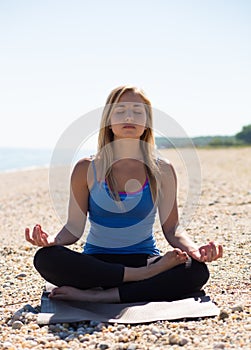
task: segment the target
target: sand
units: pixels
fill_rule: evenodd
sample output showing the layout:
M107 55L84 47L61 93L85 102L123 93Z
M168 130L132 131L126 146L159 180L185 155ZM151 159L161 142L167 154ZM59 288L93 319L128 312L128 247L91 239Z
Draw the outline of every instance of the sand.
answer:
M224 256L221 260L208 264L211 276L205 290L221 309L220 316L193 321L183 320L179 322L157 322L145 325L112 325L87 322L39 327L36 322L36 312L39 311L40 298L44 283L33 267L33 256L37 248L26 242L24 238L24 227L40 223L47 232L53 233L59 230L62 224L52 203L48 183L48 169L42 169L0 174L0 272L1 276L0 297L0 349L42 349L46 348L63 349L142 349L177 349L181 347L188 349L250 349L251 343L251 307L250 296L251 274L250 270L251 264L251 148L205 149L197 150L198 161L196 164L196 158L187 157L187 165L182 158L182 153L170 149L161 152L172 161L176 169L179 183L179 209L185 225L191 236L201 245L212 239L224 245ZM164 251L168 248L160 229L158 220L154 226L159 247ZM71 248L80 251L85 236ZM201 187L201 194L198 198L193 192ZM201 182L197 167L198 163L201 167ZM187 200L187 192L192 200Z

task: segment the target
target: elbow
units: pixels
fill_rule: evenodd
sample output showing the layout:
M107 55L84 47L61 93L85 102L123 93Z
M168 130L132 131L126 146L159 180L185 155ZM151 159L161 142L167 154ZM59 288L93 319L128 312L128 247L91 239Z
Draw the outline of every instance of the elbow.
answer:
M71 224L68 223L64 226L68 233L68 235L71 239L72 244L78 241L81 237L83 233L83 229L79 227L77 227Z

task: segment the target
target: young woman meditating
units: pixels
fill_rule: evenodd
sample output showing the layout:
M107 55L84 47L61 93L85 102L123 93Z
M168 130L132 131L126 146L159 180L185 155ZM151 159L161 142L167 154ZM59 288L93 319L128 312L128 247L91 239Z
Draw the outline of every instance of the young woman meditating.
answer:
M122 86L113 90L108 97L103 113L99 132L98 149L95 158L81 160L75 165L71 177L71 187L67 222L59 232L53 235L44 232L40 225L36 225L31 232L27 227L25 231L26 240L33 244L42 248L37 251L34 258L35 267L44 279L57 286L48 296L53 299L117 303L148 301L171 301L195 295L203 295L202 287L210 277L206 263L222 257L223 250L221 245L217 246L213 241L198 247L183 229L179 228L179 222L176 195L177 187L175 171L170 163L155 156L151 103L142 90L131 86ZM163 235L173 248L161 256L154 237L153 226L158 209ZM90 221L90 228L82 254L65 247L74 243L81 237L84 231L87 217Z

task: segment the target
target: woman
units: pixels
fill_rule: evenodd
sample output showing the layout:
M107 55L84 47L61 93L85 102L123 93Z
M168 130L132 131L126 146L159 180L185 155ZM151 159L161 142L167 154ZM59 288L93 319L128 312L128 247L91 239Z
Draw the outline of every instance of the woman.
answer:
M34 258L34 265L43 278L57 286L48 296L53 299L78 300L96 302L110 302L169 301L197 295L203 295L202 288L209 278L209 273L205 262L210 262L222 257L222 245L216 246L214 242L198 247L179 226L176 196L176 176L171 164L154 156L154 140L152 126L152 114L151 103L140 89L130 86L124 86L114 89L109 95L104 109L100 127L97 156L93 159L83 159L77 163L72 173L68 218L67 222L60 232L54 235L49 235L43 231L40 225L35 226L32 232L27 227L25 233L27 241L42 248L38 250ZM157 209L165 238L174 249L161 256L157 247L153 233L153 225ZM91 226L82 254L64 247L76 242L82 236L85 226L88 213Z

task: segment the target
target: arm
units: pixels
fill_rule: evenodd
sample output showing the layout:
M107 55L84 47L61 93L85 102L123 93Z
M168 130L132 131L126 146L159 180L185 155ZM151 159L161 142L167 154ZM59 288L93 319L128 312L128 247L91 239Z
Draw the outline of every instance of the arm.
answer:
M89 192L87 182L87 174L90 162L87 158L78 162L73 170L71 178L70 195L68 211L68 216L67 223L63 227L57 234L53 235L48 234L43 231L40 225L36 225L33 229L32 235L30 235L30 231L27 227L25 231L26 240L34 245L41 246L64 245L69 245L74 243L82 236L85 226L88 208L88 202Z
M175 172L171 164L162 161L160 165L161 177L161 193L159 201L159 215L162 228L165 237L172 247L179 248L183 251L187 252L190 256L199 261L211 261L222 257L223 251L221 244L217 248L214 242L198 247L189 236L186 231L179 226L178 210L177 205L177 180Z

